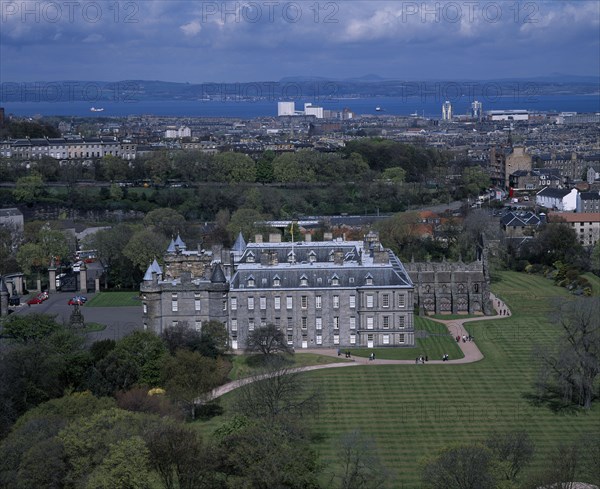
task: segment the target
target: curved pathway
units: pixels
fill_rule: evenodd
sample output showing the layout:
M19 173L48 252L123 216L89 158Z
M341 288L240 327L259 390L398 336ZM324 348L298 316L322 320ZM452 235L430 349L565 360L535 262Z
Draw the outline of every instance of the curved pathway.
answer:
M494 316L485 316L461 319L444 320L427 318L439 323L445 324L453 338L460 336L461 340L457 343L465 357L446 361L438 360L429 360L426 364L465 364L479 361L484 358L482 354L474 341L462 341L463 336L468 336L468 333L464 327L464 323L469 322L498 319L511 316L510 308L500 299L490 292L490 299L498 315ZM347 362L334 363L286 369L285 373L305 372L322 369L369 365L404 364L415 364L415 360L389 360L381 359L369 360L368 358L355 356ZM201 403L213 400L242 386L277 375L278 371L274 373L248 377L230 382L214 389L203 398L199 398L196 402ZM327 356L338 357L338 349L301 349L302 353L312 353Z

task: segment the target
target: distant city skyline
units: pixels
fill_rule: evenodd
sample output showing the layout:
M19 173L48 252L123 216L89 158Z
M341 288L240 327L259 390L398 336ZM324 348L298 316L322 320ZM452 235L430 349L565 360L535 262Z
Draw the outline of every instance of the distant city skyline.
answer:
M431 79L484 79L545 76L555 73L583 76L600 76L600 3L595 0L496 2L460 1L401 1L360 0L268 2L264 1L211 1L197 2L146 0L130 1L69 1L0 0L0 82L83 79L101 81L132 80L158 80L193 83L274 80L294 76L321 77L339 80L373 74L386 79L416 80Z

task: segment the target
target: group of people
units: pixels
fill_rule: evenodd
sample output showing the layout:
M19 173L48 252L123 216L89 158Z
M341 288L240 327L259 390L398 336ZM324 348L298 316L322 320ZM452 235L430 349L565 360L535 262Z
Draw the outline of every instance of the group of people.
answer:
M442 361L449 361L449 358L448 354L444 354L442 358Z
M463 343L470 342L474 340L474 336L473 338L470 334L468 335L463 335L462 338ZM462 336L458 335L455 338L457 343L460 343L461 337Z
M423 364L428 361L428 357L426 354L425 356L421 355L420 356L416 358L415 363L418 364Z
M509 312L507 308L501 308L503 305L501 301L499 300L497 300L497 307L499 314L499 315L503 315L505 316L509 315Z
M351 353L348 349L346 352L345 350L345 358L351 358ZM341 349L338 349L338 356L341 356L342 352Z
M370 361L374 361L375 359L375 354L374 352L369 355L369 359Z

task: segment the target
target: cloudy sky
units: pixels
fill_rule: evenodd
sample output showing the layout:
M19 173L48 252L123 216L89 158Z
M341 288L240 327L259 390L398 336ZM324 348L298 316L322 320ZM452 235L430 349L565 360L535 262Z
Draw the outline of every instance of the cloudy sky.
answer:
M111 81L131 79L162 80L195 83L276 80L289 76L317 76L342 79L373 74L394 79L481 79L536 76L560 73L575 75L600 75L600 3L596 0L509 1L467 0L445 1L314 0L304 1L259 0L255 1L97 0L0 0L0 81L106 80Z

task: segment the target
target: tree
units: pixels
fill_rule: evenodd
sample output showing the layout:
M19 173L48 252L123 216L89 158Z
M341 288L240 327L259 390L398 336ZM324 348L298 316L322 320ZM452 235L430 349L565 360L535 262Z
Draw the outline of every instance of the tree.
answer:
M406 172L403 168L399 167L394 167L390 168L386 168L382 174L382 179L391 181L396 183L400 183L405 182Z
M116 488L125 489L149 489L153 486L149 471L148 450L142 438L137 435L127 439L117 441L109 446L108 453L99 465L91 473L85 487L87 489L112 489Z
M69 468L65 481L65 487L89 487L87 483L92 481L99 485L93 487L137 487L128 485L130 481L140 480L148 471L144 463L148 453L142 448L144 444L139 436L158 422L155 418L139 413L133 413L116 408L111 408L74 420L59 432L58 438L63 444ZM104 480L112 482L119 479L123 484L102 485ZM129 472L127 465L127 457L132 457L131 466L134 472ZM125 442L134 439L133 443Z
M49 263L46 258L46 254L41 245L34 243L27 243L22 245L17 252L16 259L21 269L27 274L31 274L33 271L49 265Z
M308 438L300 426L258 421L243 427L224 437L220 444L220 471L226 475L230 487L242 487L246 489L270 489L275 488L298 489L317 489L319 465L317 455L311 447Z
M186 321L180 321L178 324L167 328L161 333L160 337L164 342L170 354L174 355L178 349L185 349L191 351L195 351L197 350L201 340L201 333L193 328Z
M512 431L501 433L494 432L490 434L487 439L485 444L491 450L493 455L497 462L498 470L503 478L514 482L524 467L530 463L534 454L534 444L527 432L521 431Z
M4 323L2 329L2 334L10 338L14 341L21 344L34 343L43 341L47 341L50 335L56 332L63 327L55 321L56 317L45 314L33 313L25 316L11 315Z
M372 439L368 438L359 431L352 431L343 435L340 439L337 461L338 459L339 470L331 479L339 481L337 486L341 489L376 489L384 486L389 477L388 471L382 463L379 457L374 443Z
M441 450L434 456L425 462L422 471L422 481L426 489L470 489L495 488L496 482L492 474L492 465L493 459L490 450L480 445L464 445L453 447L448 447Z
M40 174L36 172L32 172L30 175L19 178L16 183L15 189L13 192L14 197L17 202L21 202L30 205L38 201L45 191L44 182Z
M240 231L245 236L251 236L253 237L257 234L261 233L265 230L265 226L260 226L259 222L264 220L265 216L255 209L244 208L240 208L233 213L227 227L230 236L236 236Z
M101 230L93 234L84 242L87 249L97 249L98 257L108 269L108 274L106 279L110 281L113 286L134 286L137 274L141 279L140 270L136 269L132 262L124 253L126 246L136 231L135 227L125 223L121 223L107 230Z
M318 411L320 394L317 390L309 390L301 373L291 369L279 366L274 361L273 366L268 366L257 376L259 380L249 383L238 389L237 409L240 413L249 418L257 418L268 419L272 421L282 417L289 418L297 418L314 414Z
M524 489L537 489L541 488L564 489L575 489L574 482L578 480L582 459L582 451L577 442L572 443L562 443L555 449L553 454L548 458L543 469L532 476L524 486ZM597 470L597 459L595 463Z
M523 257L531 262L547 265L552 265L558 261L572 265L578 265L582 264L582 256L583 250L576 233L572 227L564 223L553 222L548 224L538 233L536 237L529 241L523 252Z
M591 267L593 271L597 274L600 274L600 240L598 240L595 245L592 251L591 256Z
M186 219L178 212L169 208L159 208L148 213L144 218L143 223L147 226L152 226L165 236L169 237L173 237L183 232L186 228Z
M216 464L209 451L205 448L199 435L194 431L175 423L166 422L157 426L145 435L146 443L149 450L149 458L151 466L159 475L165 489L211 489L218 486L214 482L214 468Z
M201 345L198 351L205 356L215 358L226 353L229 349L229 335L226 326L222 322L215 320L210 320L202 325L201 336Z
M204 357L198 353L179 349L174 356L166 356L163 361L162 368L162 382L169 398L183 406L189 413L192 419L195 419L198 399L220 385L226 380L228 369L226 362L221 359L215 359Z
M256 181L260 183L271 183L274 179L273 165L273 161L275 157L275 153L272 151L265 151L257 161L256 172Z
M537 355L541 362L541 371L536 386L540 392L542 397L552 400L561 399L563 403L577 405L587 409L591 408L593 400L597 397L596 386L597 379L600 374L600 309L600 297L581 297L558 304L552 316L561 334L558 344L554 349L540 348Z
M167 355L166 347L158 336L152 332L148 331L135 331L121 340L117 344L114 350L115 354L124 356L132 359L136 366L139 373L138 383L152 387L160 384L162 358Z
M260 352L266 356L270 356L278 352L290 353L294 350L287 344L287 339L282 331L275 324L266 324L268 325L256 328L248 334L246 351L251 352Z
M284 183L288 183L311 182L315 181L314 169L310 168L307 168L300 163L299 156L293 153L284 153L277 156L273 161L273 169L274 181Z
M128 258L142 273L146 270L149 264L158 256L162 256L168 245L168 239L161 233L153 229L142 229L133 235L125 247L123 251L124 256Z

